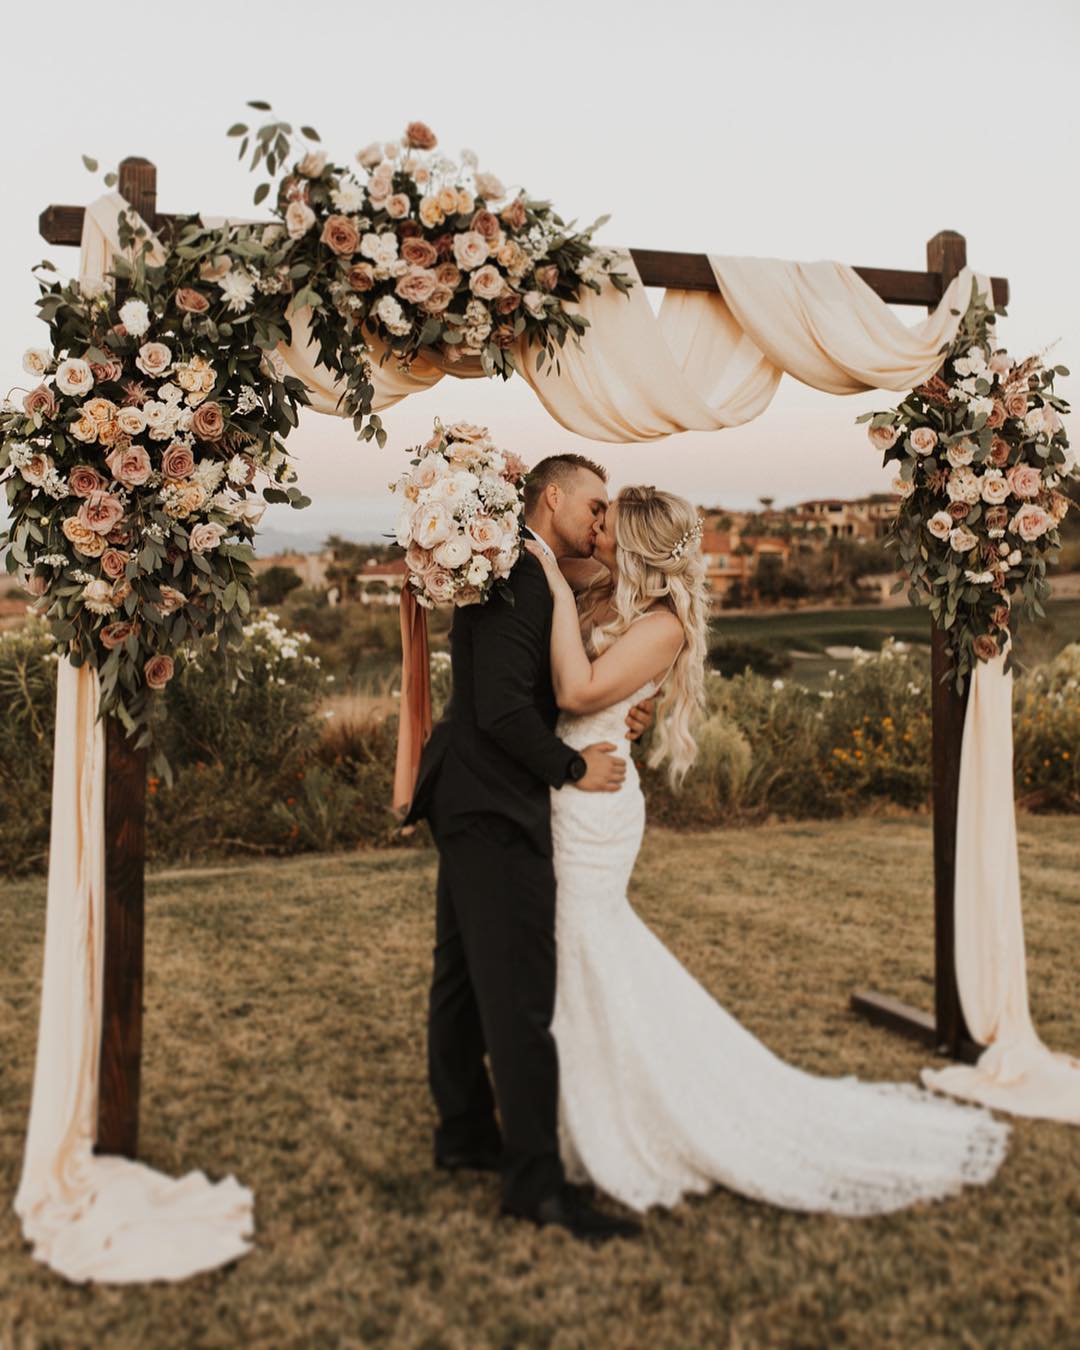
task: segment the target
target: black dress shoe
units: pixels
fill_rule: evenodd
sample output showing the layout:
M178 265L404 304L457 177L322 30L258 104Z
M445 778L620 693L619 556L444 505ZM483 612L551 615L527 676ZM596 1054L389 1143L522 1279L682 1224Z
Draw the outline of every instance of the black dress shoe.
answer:
M502 1211L504 1215L526 1219L540 1227L556 1226L567 1230L575 1239L598 1244L617 1238L633 1238L641 1235L641 1226L637 1222L608 1215L593 1207L580 1189L567 1186L544 1197L532 1207L520 1210L504 1205Z
M493 1149L478 1149L461 1152L447 1152L435 1151L435 1168L452 1172L463 1171L474 1171L492 1173L499 1173L501 1164L501 1157L499 1152Z

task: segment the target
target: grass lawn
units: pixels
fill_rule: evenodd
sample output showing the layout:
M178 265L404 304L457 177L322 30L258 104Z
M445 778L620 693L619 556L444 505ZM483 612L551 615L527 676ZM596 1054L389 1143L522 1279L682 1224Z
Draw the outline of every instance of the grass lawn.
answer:
M590 1251L565 1236L498 1221L495 1183L435 1176L429 1164L431 1111L425 1082L423 1036L432 916L433 854L408 850L319 857L152 875L148 888L148 966L142 1150L146 1161L174 1175L199 1166L216 1177L231 1171L256 1190L257 1249L234 1267L173 1287L72 1287L30 1261L10 1206L19 1171L36 1029L44 886L39 878L3 887L0 921L0 1193L7 1197L0 1232L0 1347L319 1346L374 1344L438 1347L962 1346L1061 1347L1080 1344L1076 1254L1080 1240L1080 1130L1017 1120L1007 1163L992 1187L934 1206L866 1221L784 1214L722 1191L647 1218L643 1241ZM638 909L698 977L768 1044L810 1071L912 1081L929 1056L918 1047L858 1022L845 1008L850 989L865 984L929 1005L931 860L928 822L901 818L650 836L633 887ZM1080 1050L1076 972L1080 946L1080 838L1075 819L1041 817L1020 821L1030 979L1036 1024L1054 1047Z

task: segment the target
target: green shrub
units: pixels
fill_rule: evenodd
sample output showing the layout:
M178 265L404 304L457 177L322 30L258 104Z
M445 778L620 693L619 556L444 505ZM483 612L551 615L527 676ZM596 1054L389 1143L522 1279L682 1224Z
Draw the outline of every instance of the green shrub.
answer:
M1072 643L1047 665L1030 673L1017 682L1017 695L1014 705L1014 768L1018 799L1024 805L1034 810L1080 811L1080 643Z
M709 648L708 659L710 666L720 674L727 677L741 675L748 669L757 674L775 677L787 673L793 664L791 656L785 651L746 639L721 637Z
M19 629L0 632L0 756L0 811L4 823L0 835L0 871L12 875L43 867L48 853L55 701L56 659L52 638L41 621L31 621Z

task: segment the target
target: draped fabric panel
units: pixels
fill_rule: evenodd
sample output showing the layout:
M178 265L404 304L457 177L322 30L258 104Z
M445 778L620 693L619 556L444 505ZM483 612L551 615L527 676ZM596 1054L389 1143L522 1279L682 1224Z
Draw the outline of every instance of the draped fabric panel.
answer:
M253 1228L253 1196L231 1177L214 1186L198 1171L176 1181L142 1164L117 1157L94 1157L104 969L104 824L105 760L103 723L98 719L99 687L95 670L61 659L58 670L45 949L37 1053L22 1176L14 1206L36 1257L70 1280L119 1283L182 1279L245 1255ZM100 281L118 247L115 222L124 200L115 193L86 209L80 275L82 282Z

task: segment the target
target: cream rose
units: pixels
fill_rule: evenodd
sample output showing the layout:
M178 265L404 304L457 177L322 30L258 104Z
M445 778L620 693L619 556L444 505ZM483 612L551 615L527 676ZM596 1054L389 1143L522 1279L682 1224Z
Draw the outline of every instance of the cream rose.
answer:
M149 376L159 378L167 372L172 364L172 354L168 346L159 342L152 342L141 345L135 363L138 369Z
M1022 507L1014 516L1009 527L1012 533L1017 534L1026 542L1032 542L1047 532L1053 525L1053 518L1042 508L1032 503Z
M953 528L953 521L949 512L943 510L936 513L928 519L926 523L928 531L939 540L944 540L948 538Z
M497 522L488 517L477 516L469 524L469 535L474 545L481 550L497 549L500 545L503 533Z
M913 451L920 456L926 456L932 453L938 442L937 433L931 428L923 426L914 429L910 436L910 444Z
M322 174L327 162L326 152L319 150L311 150L299 162L297 166L297 173L309 178L318 178Z
M22 367L25 372L34 376L41 376L47 370L52 358L51 353L46 349L28 349L24 354L22 360Z
M126 407L119 410L116 420L120 431L125 435L132 437L137 436L146 426L144 413L138 407Z
M1011 490L1010 484L1000 469L991 468L984 473L980 481L980 487L982 500L989 505L998 505L1005 501L1010 494Z
M489 254L488 246L482 235L475 231L470 230L455 234L453 242L453 250L456 263L463 270L470 271L484 264Z
M978 501L980 497L979 479L970 467L960 467L950 474L946 487L946 492L950 500L954 502L963 502L971 505Z
M304 236L316 223L315 213L307 203L300 201L292 201L286 209L285 218L285 226L290 239L297 240Z
M472 548L468 538L463 534L459 533L450 536L434 548L433 555L436 564L449 570L455 569L465 564L472 557Z
M186 603L186 598L182 592L168 585L161 585L160 590L160 601L158 607L162 614L168 615L183 607Z
M108 466L114 478L125 487L139 487L148 480L152 472L152 464L146 451L142 446L132 445L112 452L107 461Z
M430 298L438 285L433 270L419 267L411 267L396 281L395 294L402 299L412 304L421 304Z
M506 197L506 190L500 179L496 175L487 173L479 173L474 176L478 195L486 200L500 201Z
M913 481L905 479L900 476L895 476L892 481L892 490L896 493L903 499L908 499L915 493L915 485Z
M974 456L975 446L971 441L966 439L949 446L946 452L946 457L951 466L955 468L962 468L971 464Z
M408 196L403 193L396 193L389 196L385 204L385 210L392 219L402 219L409 215L410 203Z
M955 551L961 553L970 552L978 543L977 537L965 526L958 526L951 530L949 537L950 546Z
M80 358L67 358L59 364L55 377L56 386L64 394L78 397L85 396L93 386L94 382L93 374L88 363Z
M450 573L438 567L434 567L425 573L423 578L426 589L432 600L437 604L445 604L451 601L454 595L454 580Z
M75 439L85 444L91 444L97 440L99 428L97 422L84 410L79 417L69 425L69 431Z
M196 524L191 531L189 540L191 551L200 554L216 548L220 543L226 532L222 525L210 522Z
M882 425L877 427L871 426L868 430L868 438L876 450L885 451L895 445L899 435L898 429L889 425Z
M147 332L150 326L150 314L148 306L144 301L135 298L127 300L120 308L119 313L120 323L132 337L138 338Z
M471 292L480 298L486 300L493 300L501 295L505 286L504 280L497 268L490 264L485 264L472 273L469 284Z

